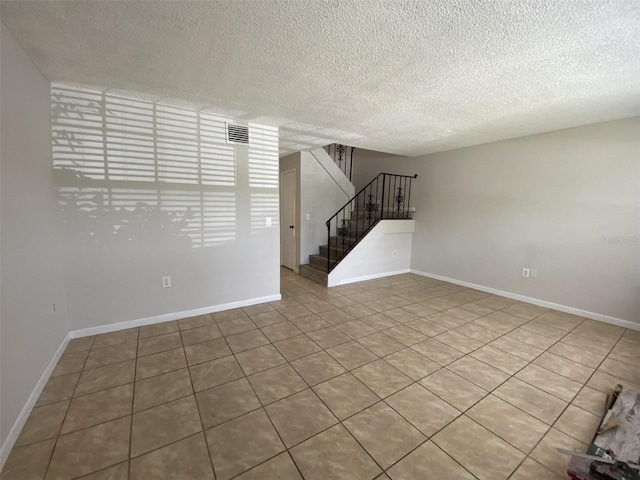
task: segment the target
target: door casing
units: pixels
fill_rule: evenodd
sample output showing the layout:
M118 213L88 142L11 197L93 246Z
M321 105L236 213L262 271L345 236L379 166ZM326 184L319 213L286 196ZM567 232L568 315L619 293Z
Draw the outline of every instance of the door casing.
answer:
M281 265L282 265L298 273L298 264L297 251L298 223L296 214L297 182L296 169L291 169L280 173L280 203ZM292 224L294 228L289 228Z

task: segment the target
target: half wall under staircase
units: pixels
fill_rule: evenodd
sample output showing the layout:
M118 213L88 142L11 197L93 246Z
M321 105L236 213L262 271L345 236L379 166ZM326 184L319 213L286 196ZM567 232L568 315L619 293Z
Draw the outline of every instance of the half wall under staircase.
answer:
M336 266L346 258L349 254L381 220L413 220L415 211L411 204L411 192L412 182L418 175L411 176L381 173L362 189L341 208L326 222L327 232L327 243L319 246L319 254L309 255L309 263L300 265L299 274L324 286L329 286L328 278L330 274Z

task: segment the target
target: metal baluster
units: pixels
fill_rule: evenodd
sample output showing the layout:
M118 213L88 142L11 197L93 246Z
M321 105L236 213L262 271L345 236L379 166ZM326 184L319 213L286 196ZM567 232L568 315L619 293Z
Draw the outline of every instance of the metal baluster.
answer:
M378 191L379 183L380 176L376 177L376 188L375 199L375 203L378 203L379 201Z
M359 204L358 198L359 200L359 196L356 196L355 200L356 202L356 206L355 210L356 214L356 221L355 225L356 231L356 241L357 243L358 235L358 230L359 216L359 212L358 208ZM353 220L353 209L351 216ZM353 221L352 220L351 225L353 225Z
M327 232L328 237L327 248L328 248L327 255L327 274L330 273L331 244L331 229L330 225L331 223L331 219L329 219L326 223L328 234Z
M410 205L410 199L412 183L412 178L409 178L409 190L407 196L407 200L408 216L409 220L411 218Z
M385 196L384 194L385 178L383 174L382 180L382 184L380 187L379 207L380 213L379 211L380 219L384 218L383 217L382 212L383 212L384 200Z
M406 184L407 182L407 177L405 177L404 180L404 194L405 196L403 206L404 206L403 211L403 218L407 218L406 214L407 210L406 196L407 192Z
M349 165L350 163L349 176L349 180L352 181L353 163L353 153L355 149L355 147L351 147L350 160Z

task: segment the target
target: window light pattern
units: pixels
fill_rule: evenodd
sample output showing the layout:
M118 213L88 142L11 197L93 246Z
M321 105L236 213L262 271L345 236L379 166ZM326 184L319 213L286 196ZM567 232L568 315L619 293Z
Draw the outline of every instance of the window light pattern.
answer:
M278 129L250 123L250 145L238 147L226 142L226 122L233 120L202 109L180 107L167 100L129 95L123 92L59 84L53 84L51 90L53 159L59 202L64 214L79 215L84 222L83 241L91 243L107 236L128 240L144 238L160 230L187 239L192 248L206 247L237 240L239 203L250 207L251 232L257 232L266 226L265 217L270 217L276 227L279 213L278 186ZM238 149L245 149L240 154L249 167L238 169Z

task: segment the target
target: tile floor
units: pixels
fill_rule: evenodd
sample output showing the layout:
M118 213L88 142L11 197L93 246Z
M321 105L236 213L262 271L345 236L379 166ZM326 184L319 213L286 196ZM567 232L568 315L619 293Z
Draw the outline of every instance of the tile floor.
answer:
M562 479L569 459L554 452L556 447L585 449L601 415L606 393L619 382L640 390L640 333L410 274L326 289L283 269L281 301L71 341L35 407L6 464L1 479L220 479L394 479Z

